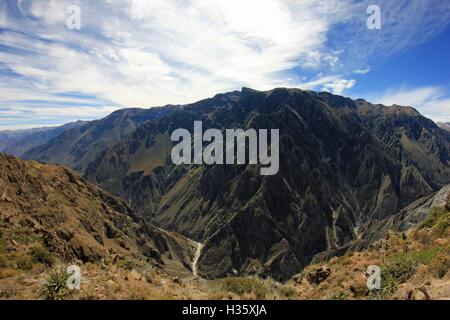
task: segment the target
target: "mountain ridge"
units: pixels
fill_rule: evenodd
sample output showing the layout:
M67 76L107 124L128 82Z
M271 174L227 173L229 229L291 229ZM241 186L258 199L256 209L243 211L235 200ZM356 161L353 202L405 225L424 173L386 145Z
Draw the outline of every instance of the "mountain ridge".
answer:
M59 126L17 130L12 130L0 131L0 152L16 156L21 156L28 151L46 143L66 130L82 126L88 122L80 120L78 121L69 123Z

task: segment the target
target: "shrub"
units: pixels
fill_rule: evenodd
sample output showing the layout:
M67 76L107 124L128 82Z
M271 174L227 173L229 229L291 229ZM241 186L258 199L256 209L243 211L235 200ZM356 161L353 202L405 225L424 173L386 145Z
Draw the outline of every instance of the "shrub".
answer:
M448 254L440 253L442 254L437 255L431 262L429 267L432 274L438 278L443 278L450 269L450 258Z
M138 260L125 258L127 259L120 260L118 261L117 266L120 268L126 269L127 270L140 269L144 267L145 265L146 264Z
M42 263L50 267L54 265L55 261L54 257L51 254L46 248L39 244L35 244L31 249L31 254L33 257L35 262L40 263Z
M32 269L33 265L33 260L27 255L21 255L23 256L19 256L16 261L17 265L18 268L22 270L28 270Z
M21 244L27 244L32 242L36 240L36 236L28 229L24 228L18 228L18 229L14 231L11 237L11 239Z
M282 285L280 289L280 294L285 297L287 298L291 298L297 295L296 289L289 285Z
M264 299L268 292L267 288L264 284L263 280L256 277L232 277L229 278L218 280L218 288L225 291L234 293L238 295L250 294L254 294L257 299Z
M8 260L4 255L0 254L0 268L8 268L9 266L9 262Z
M349 296L350 295L346 292L341 291L341 292L334 294L330 297L330 300L348 300Z
M0 239L0 254L5 252L6 248L6 240L2 239Z
M398 285L405 282L414 275L417 267L421 264L427 265L431 263L436 256L440 253L441 248L437 247L432 247L418 251L394 254L387 257L381 268L382 284L382 293L388 295L394 293Z
M426 220L421 224L420 229L426 228L430 228L438 235L442 235L446 230L450 228L450 211L445 209L446 208L434 208Z
M46 282L43 286L43 292L47 300L64 300L70 295L70 291L67 287L67 281L70 275L62 268L57 269L52 269L49 273L46 278Z

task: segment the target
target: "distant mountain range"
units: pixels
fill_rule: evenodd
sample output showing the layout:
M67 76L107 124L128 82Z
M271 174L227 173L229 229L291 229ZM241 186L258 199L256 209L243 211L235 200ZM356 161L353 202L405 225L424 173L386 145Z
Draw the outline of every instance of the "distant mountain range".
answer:
M61 126L53 127L48 127L29 129L0 131L0 152L16 156L21 156L28 151L36 147L46 143L66 130L81 127L87 123L86 121L76 121L78 122L69 123Z
M96 158L101 152L113 146L120 141L122 137L132 132L144 123L172 113L178 107L172 106L167 106L162 108L142 109L137 108L118 110L105 118L98 120L92 121L82 126L78 126L70 129L63 132L47 142L33 148L23 154L23 159L36 159L42 161L61 164L71 167L78 171L82 172L91 160Z
M344 251L358 240L369 240L358 247L365 247L383 233L370 228L398 215L413 202L430 197L450 182L450 134L410 107L375 105L363 100L354 100L326 93L281 88L263 92L245 88L241 91L230 92L188 105L146 109L126 109L118 111L105 118L66 130L57 136L23 154L23 158L65 165L81 173L85 178L126 201L137 216L152 224L203 244L198 261L198 274L205 278L223 277L234 273L271 276L281 280L288 279L321 254ZM192 132L195 120L202 120L204 128L280 129L280 172L273 176L259 176L259 165L192 165L174 166L170 159L171 143L170 135L175 129L184 128ZM398 222L382 225L399 226L407 220L398 218ZM415 224L424 218L418 214Z

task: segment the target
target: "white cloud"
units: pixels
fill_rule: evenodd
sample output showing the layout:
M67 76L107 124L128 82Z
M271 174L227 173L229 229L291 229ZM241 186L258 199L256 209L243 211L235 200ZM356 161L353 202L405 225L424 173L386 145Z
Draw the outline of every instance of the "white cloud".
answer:
M65 23L67 16L67 9L69 6L74 4L73 1L59 0L35 0L31 2L31 6L30 11L33 16L40 18L48 24Z
M354 74L358 74L362 75L367 74L371 71L371 68L370 67L366 67L368 68L354 70L353 72Z
M349 80L345 79L337 79L327 83L325 83L322 88L324 90L329 91L335 94L340 94L346 90L352 88L356 83L356 81L352 79Z

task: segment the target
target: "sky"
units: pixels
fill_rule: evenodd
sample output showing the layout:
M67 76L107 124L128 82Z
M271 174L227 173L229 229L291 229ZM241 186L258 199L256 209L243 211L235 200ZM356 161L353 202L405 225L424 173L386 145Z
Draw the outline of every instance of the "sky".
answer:
M0 130L59 125L73 121L101 118L118 109L128 107L150 107L171 104L185 104L244 87L266 90L276 87L296 87L307 90L326 91L354 98L363 98L374 103L409 105L435 121L450 121L450 0L263 0L5 0L0 2ZM374 12L367 9L374 4L380 11L380 29L368 28L368 19L373 22Z

